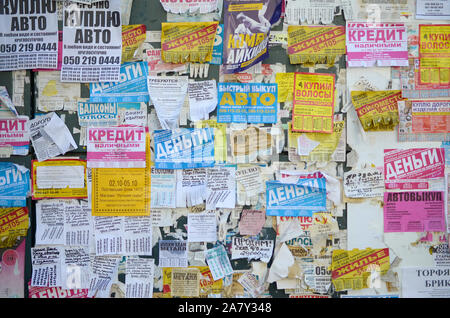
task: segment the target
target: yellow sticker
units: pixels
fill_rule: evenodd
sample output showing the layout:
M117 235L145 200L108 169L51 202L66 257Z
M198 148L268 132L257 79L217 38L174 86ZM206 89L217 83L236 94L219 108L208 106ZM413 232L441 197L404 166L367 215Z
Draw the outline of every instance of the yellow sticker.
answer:
M0 248L9 248L14 247L19 237L26 237L29 225L28 209L26 207L22 207L18 208L14 207L15 208L0 208Z
M167 63L175 63L196 62L203 63L211 61L214 42L218 25L219 22L181 22L177 23L162 23L161 44L162 49L161 54L162 60Z
M298 132L312 132L333 133L333 126L335 79L335 74L305 73L298 73L296 72L294 76L294 89L292 119L292 130Z
M292 26L292 25L288 27L288 46L287 50L291 64L310 63L326 63L330 65L334 64L336 58L346 53L345 38L345 26Z
M139 24L137 25L122 25L122 63L133 60L136 51L139 47L146 39L146 26L143 24Z
M277 83L278 87L278 102L288 102L293 100L294 82L294 73L276 73L275 76L275 82Z
M332 257L331 272L332 270L332 281L337 291L352 289L355 290L374 287L380 288L382 286L377 286L381 281L380 276L385 274L389 269L390 265L388 248L380 249L374 249L368 248L364 250L354 249L350 251L342 250L333 250Z
M393 130L399 122L397 101L402 100L401 90L391 90L389 91L351 91L351 99L363 127L365 131L382 130Z
M35 160L32 161L32 199L36 200L39 199L51 198L70 199L78 199L87 198L86 160L68 159L50 159L42 162ZM83 187L76 187L67 185L66 187L54 186L39 187L39 185L42 181L37 178L37 170L43 171L39 178L46 178L49 182L45 183L51 183L53 178L54 182L75 182L68 177L70 173L78 171L82 173L81 179L82 177L81 183L83 183ZM66 180L62 177L67 177ZM46 167L52 167L47 169ZM41 169L40 167L45 167Z
M148 133L146 136L146 168L92 168L92 216L146 216L150 215L150 199L151 177L150 146L150 137Z
M194 268L200 271L201 277L200 275L199 285L200 289L199 296L201 298L207 298L211 294L221 294L223 290L223 280L221 279L214 281L212 274L208 266L191 266L187 268ZM163 270L163 294L162 298L172 298L172 274L173 268L169 267L165 267ZM181 296L181 298L187 298L187 296Z

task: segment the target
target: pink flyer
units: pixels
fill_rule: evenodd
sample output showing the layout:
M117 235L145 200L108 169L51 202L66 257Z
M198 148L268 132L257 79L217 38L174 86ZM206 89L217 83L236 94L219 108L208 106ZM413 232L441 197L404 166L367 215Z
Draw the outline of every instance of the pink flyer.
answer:
M384 192L384 232L442 232L446 231L444 202L445 200L443 191L421 191L417 192Z
M354 22L347 22L346 31L347 67L354 67L392 66L408 66L407 30L403 23L376 23Z
M37 287L31 286L30 281L28 284L29 294L29 298L87 298L88 294L88 289L69 289L67 290L60 287Z
M384 167L385 185L386 189L419 190L428 189L432 188L431 183L434 181L429 179L436 179L444 181L445 163L445 153L443 148L414 148L405 150L397 149L384 149Z
M87 144L87 167L92 168L145 168L146 162L146 139L145 128L141 126L118 126L116 127L104 127L88 128L87 133L88 137Z

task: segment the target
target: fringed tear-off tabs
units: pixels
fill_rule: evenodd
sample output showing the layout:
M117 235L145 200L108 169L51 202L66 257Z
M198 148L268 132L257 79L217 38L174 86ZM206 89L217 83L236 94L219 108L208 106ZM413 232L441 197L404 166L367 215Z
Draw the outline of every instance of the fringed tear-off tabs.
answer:
M342 26L288 26L288 47L287 52L289 56L291 64L321 64L334 65L336 58L346 53L345 40L345 28Z
M298 1L291 1L287 2L285 10L286 19L289 24L298 24L302 23L311 24L330 24L333 22L335 10L337 6L336 0L302 0Z
M181 22L179 23L162 23L161 45L162 51L162 58L165 63L176 63L195 62L204 63L212 60L212 53L218 22Z
M352 91L351 94L352 102L354 106L363 127L365 131L378 130L393 130L398 123L399 123L398 108L397 102L402 100L401 91L397 90L393 90L389 91Z

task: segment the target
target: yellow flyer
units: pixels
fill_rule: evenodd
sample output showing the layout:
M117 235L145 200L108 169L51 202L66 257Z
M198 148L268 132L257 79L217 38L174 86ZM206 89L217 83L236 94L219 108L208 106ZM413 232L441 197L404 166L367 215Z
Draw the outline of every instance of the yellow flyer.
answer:
M345 38L345 26L302 26L290 25L288 28L288 45L287 52L289 56L291 64L297 64L310 63L314 64L319 63L325 63L329 65L333 65L337 57L338 57L346 53Z
M18 237L25 237L27 234L29 223L28 209L26 207L22 207L18 208L15 207L11 208L0 208L0 249L9 248L13 247L17 242Z
M143 24L136 25L122 25L122 63L132 61L135 53L141 44L145 41L146 37L146 26Z
M420 84L436 84L444 86L450 86L450 24L445 25L441 24L429 25L421 24L419 28L419 80Z
M340 113L334 116L333 131L331 134L294 132L291 129L291 123L288 123L288 136L289 160L294 162L303 161L311 161L324 162L329 161L344 162L345 160L346 147L345 146L346 142L345 121Z
M390 90L388 91L351 91L351 99L363 127L365 131L393 130L399 122L398 109L397 101L402 100L401 90Z
M195 123L196 128L205 128L207 127L214 128L214 154L216 163L225 163L227 160L227 138L226 133L227 123L219 123L215 120L202 120Z
M354 249L350 251L344 250L333 250L332 257L331 272L332 270L332 281L337 291L352 289L357 290L371 287L374 280L374 284L380 281L380 276L385 274L389 269L390 265L388 248L380 249L374 249L368 248L364 250Z
M209 266L191 266L188 268L193 268L199 270L201 275L200 274L199 287L200 287L199 294L199 298L207 298L211 294L221 294L223 290L223 281L222 279L214 281ZM173 296L171 287L172 285L172 276L173 268L169 267L165 267L162 271L163 271L163 294L162 298L170 298ZM186 298L185 296L181 296L181 298Z
M92 216L146 216L150 215L150 200L151 178L150 143L150 137L148 133L146 136L146 168L92 168Z
M312 132L333 133L334 98L335 92L335 74L305 73L300 73L296 72L294 76L294 91L292 117L292 131L299 132Z
M32 200L49 198L72 199L78 199L87 198L87 188L86 165L86 160L70 159L51 159L41 162L34 160L32 162Z
M197 62L204 63L212 60L212 53L216 31L219 22L178 22L176 23L162 23L161 44L161 56L163 61L167 63L174 63Z
M278 87L278 102L289 102L293 100L294 80L294 73L276 73L275 76L275 82L277 83Z

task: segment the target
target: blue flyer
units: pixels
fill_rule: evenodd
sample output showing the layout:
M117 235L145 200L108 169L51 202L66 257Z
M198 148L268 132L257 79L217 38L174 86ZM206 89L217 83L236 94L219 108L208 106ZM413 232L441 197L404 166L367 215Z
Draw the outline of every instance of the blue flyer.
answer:
M269 123L273 124L277 122L277 112L278 108L277 97L278 95L277 84L251 83L218 83L218 98L219 102L217 112L217 122L222 123L245 123L262 124Z
M125 102L147 102L150 100L147 87L148 66L146 62L133 62L122 64L120 70L120 82L96 82L90 84L90 102L107 102L111 103L118 102L120 103Z
M295 217L304 216L312 216L312 213L326 211L326 178L303 178L294 184L290 183L284 183L280 181L266 181L266 214L273 216L291 216Z
M154 135L155 157L155 168L160 169L188 169L206 167L213 167L215 163L214 152L214 128L180 128L173 130L155 130Z
M30 189L30 174L29 170L23 167L23 169L19 169L20 166L10 162L0 162L0 207L26 207L26 198L28 193Z
M223 32L224 26L223 24L219 24L217 28L215 39L214 38L214 43L212 55L212 60L208 63L211 64L216 65L220 65L222 64L223 44Z

